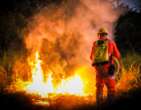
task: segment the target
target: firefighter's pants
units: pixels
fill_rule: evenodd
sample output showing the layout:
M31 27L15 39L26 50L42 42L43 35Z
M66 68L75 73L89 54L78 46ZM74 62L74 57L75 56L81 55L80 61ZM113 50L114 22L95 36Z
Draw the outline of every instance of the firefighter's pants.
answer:
M114 76L104 77L103 77L98 74L96 76L96 97L97 103L99 103L103 101L103 88L105 84L107 88L107 93L108 91L107 96L107 97L109 100L113 98L115 95L115 81Z

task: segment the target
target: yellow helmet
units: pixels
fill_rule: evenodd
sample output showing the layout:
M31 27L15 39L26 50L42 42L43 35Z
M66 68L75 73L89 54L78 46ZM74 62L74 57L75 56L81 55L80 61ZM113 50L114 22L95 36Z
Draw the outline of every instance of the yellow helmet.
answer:
M108 33L106 29L104 28L100 28L98 32L98 34L103 34L108 35Z

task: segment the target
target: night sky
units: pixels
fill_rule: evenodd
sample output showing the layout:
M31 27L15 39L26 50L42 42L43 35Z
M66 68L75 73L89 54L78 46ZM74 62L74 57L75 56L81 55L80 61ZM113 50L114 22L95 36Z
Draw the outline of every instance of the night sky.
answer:
M42 2L46 3L44 2L51 3L59 3L64 0L1 0L0 3L1 7L13 7L18 5L19 4L23 3L24 5L24 2L28 2L30 5L30 3L34 4L39 3L44 3ZM116 6L121 6L121 5L125 7L125 6L129 6L127 7L133 11L137 11L138 13L141 9L141 1L139 0L106 0L114 3L112 4Z
M133 11L140 12L141 8L141 1L139 0L116 0L118 1L113 0L114 2L113 3L117 5L115 6L120 6L127 7L131 10Z

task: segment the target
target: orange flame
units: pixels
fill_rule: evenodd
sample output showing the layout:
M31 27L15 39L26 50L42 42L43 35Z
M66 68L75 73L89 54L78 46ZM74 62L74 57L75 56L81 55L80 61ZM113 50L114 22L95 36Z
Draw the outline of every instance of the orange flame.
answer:
M79 95L84 95L84 93L83 88L84 90L83 86L83 82L80 76L76 75L72 77L69 77L71 78L64 80L64 78L58 87L56 91L56 93L61 93L66 94L64 93Z
M31 69L32 75L32 82L27 86L27 90L25 90L29 93L33 93L37 94L41 96L47 97L49 93L56 94L69 94L82 96L85 95L84 83L80 75L77 73L73 76L70 77L66 79L62 79L62 81L57 86L56 88L53 83L53 79L52 75L53 73L51 70L49 74L48 72L48 76L47 80L44 80L44 76L42 75L44 75L43 71L41 67L41 60L39 58L39 54L38 50L35 54L35 62L33 63L29 62L32 64L32 71Z

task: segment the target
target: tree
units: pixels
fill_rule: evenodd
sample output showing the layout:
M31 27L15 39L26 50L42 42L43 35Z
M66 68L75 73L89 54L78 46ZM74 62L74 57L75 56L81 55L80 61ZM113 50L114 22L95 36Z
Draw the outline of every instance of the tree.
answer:
M115 28L116 32L115 31L116 40L122 52L122 53L126 53L129 52L129 51L134 53L135 52L141 53L141 48L140 50L141 44L140 44L141 28L141 24L140 20L141 18L141 14L133 12L129 12L119 18L118 20Z

